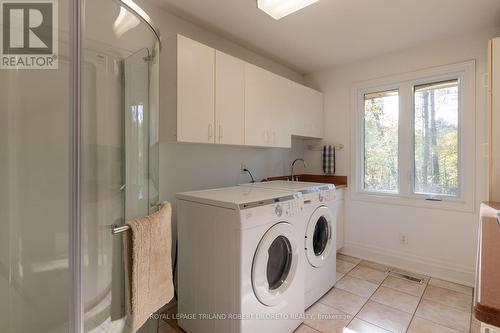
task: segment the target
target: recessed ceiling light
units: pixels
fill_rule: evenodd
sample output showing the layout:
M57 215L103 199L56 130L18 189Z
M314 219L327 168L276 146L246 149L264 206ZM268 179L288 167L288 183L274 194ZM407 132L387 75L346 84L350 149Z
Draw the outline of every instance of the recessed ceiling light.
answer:
M288 15L306 7L320 0L257 0L257 4L258 8L266 13L275 19L278 20Z

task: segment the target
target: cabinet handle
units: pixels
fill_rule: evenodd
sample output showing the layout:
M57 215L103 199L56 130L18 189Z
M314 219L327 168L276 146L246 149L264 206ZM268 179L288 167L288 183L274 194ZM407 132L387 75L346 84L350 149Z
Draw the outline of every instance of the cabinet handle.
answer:
M223 128L221 124L219 124L219 139L222 139L223 137Z
M209 124L208 127L208 139L211 140L213 135L213 131L212 124Z
M275 145L276 141L276 134L273 130L273 142Z

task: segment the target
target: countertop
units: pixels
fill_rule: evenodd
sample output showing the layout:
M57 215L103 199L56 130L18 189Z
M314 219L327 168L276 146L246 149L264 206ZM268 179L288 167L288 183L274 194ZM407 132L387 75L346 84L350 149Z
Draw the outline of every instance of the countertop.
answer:
M500 206L500 202L484 202L481 206L481 218L478 236L478 245L477 266L474 305L474 315L480 321L500 328L500 223L499 218Z
M294 179L296 177L298 181L309 182L319 183L334 184L336 188L346 188L348 183L347 182L347 176L325 175L304 174L300 174L295 176L294 175ZM269 181L276 180L291 180L291 176L284 176L272 177L265 179Z

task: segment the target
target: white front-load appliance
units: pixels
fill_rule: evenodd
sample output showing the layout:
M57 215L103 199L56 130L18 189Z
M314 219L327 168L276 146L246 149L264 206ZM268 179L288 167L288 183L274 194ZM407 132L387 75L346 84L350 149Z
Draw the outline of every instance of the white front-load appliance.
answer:
M251 333L262 332L291 333L301 324L304 314L304 257L302 249L301 224L303 220L303 201L300 194L282 190L238 186L226 188L181 193L177 194L178 222L178 323L188 333Z
M309 307L318 300L336 284L336 240L337 228L335 206L335 197L336 193L334 184L329 184L289 181L269 181L265 182L246 184L242 184L242 186L287 190L292 193L299 192L303 194L304 208L304 219L302 233L305 257L305 308Z

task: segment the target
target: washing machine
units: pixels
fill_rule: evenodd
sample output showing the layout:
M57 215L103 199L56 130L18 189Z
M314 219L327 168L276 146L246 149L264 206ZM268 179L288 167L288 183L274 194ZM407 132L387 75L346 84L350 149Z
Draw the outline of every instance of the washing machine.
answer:
M266 182L243 184L241 186L265 188L286 190L291 193L298 192L303 193L304 211L304 220L302 224L302 233L305 258L305 309L313 304L332 288L336 282L336 241L337 229L335 207L335 186L331 184L289 181L270 181Z
M178 220L178 324L188 333L250 333L261 332L292 333L304 319L304 253L302 249L303 194L276 189L237 186L226 188L179 193L177 197Z

